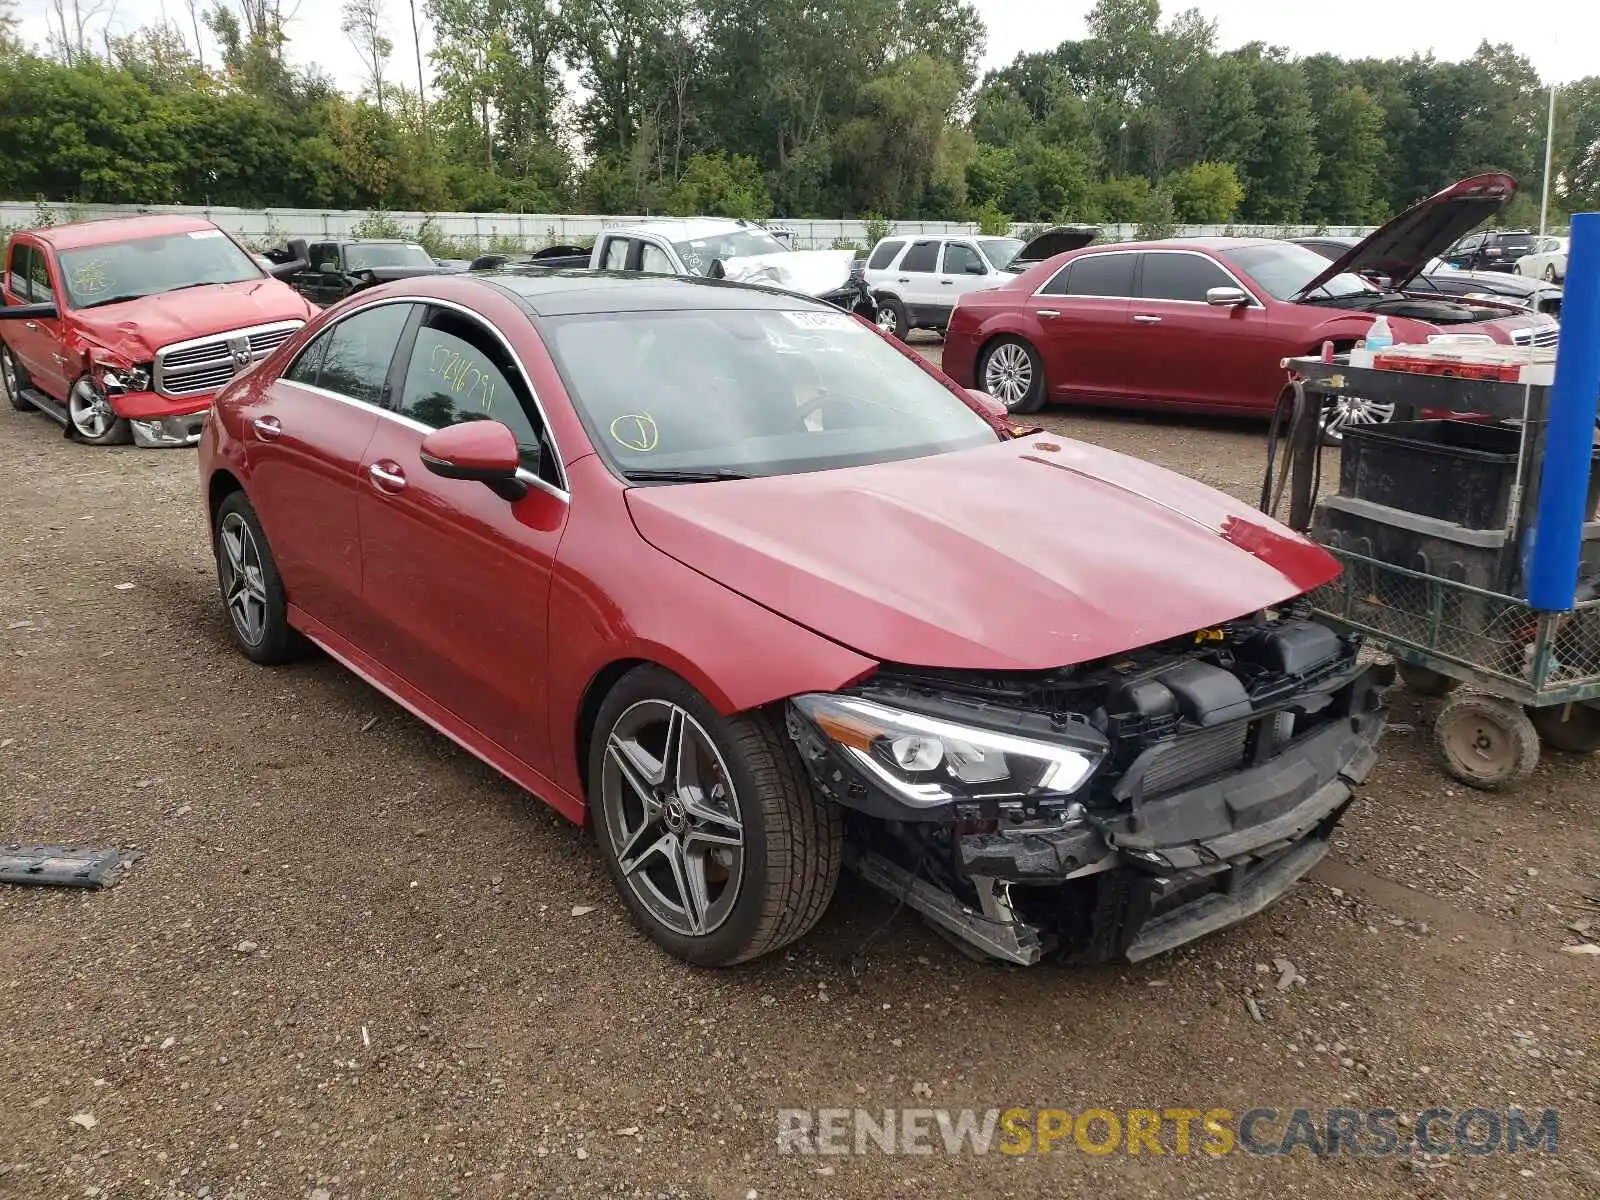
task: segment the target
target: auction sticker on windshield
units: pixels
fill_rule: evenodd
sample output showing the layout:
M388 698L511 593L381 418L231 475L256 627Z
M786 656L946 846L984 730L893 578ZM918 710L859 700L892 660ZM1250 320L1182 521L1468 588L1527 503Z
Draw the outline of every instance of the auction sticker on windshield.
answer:
M781 314L797 327L808 329L834 329L852 327L856 324L853 318L842 312L804 311L786 311Z

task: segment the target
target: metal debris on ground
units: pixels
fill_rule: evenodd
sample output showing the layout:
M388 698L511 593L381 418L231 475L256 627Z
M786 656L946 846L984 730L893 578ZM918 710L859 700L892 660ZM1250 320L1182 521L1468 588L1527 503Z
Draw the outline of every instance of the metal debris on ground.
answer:
M97 889L113 885L141 855L113 847L0 844L0 883Z

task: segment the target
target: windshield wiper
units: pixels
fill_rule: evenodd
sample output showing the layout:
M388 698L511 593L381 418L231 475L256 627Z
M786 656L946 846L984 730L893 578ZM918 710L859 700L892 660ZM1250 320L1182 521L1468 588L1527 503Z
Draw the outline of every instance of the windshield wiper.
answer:
M79 307L83 309L93 308L145 298L152 293L128 293L119 294L97 300Z
M721 470L663 469L642 469L623 472L624 478L630 482L687 483L726 481L749 479L753 476L733 471Z

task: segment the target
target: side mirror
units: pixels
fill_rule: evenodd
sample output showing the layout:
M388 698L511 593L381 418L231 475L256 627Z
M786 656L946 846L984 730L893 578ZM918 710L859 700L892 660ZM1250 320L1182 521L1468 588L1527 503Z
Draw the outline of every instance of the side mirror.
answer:
M965 269L965 273L980 276L988 275L987 269L983 264L977 263L969 263Z
M28 304L0 306L0 320L23 320L54 319L60 316L54 301Z
M1236 287L1216 287L1208 289L1206 296L1206 303L1211 306L1222 307L1239 307L1250 303L1250 297L1245 291Z
M514 434L505 424L491 420L474 420L444 427L427 435L420 445L420 460L429 472L444 478L482 482L503 499L514 502L526 495L529 487L516 476L521 466L520 451Z
M707 272L707 276L712 279L726 279L726 270L723 260L719 258L714 260Z
M310 261L308 243L303 239L293 239L288 242L289 259L273 267L269 273L275 278L282 279L301 273L309 267Z
M1011 420L1011 414L1004 404L989 393L976 389L965 389L966 394L973 403L991 416L1003 420Z

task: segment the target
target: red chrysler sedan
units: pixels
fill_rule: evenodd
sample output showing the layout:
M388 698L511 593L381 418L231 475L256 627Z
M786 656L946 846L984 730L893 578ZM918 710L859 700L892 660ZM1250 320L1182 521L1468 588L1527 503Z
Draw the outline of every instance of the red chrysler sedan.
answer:
M1516 192L1510 175L1489 174L1461 181L1404 212L1333 262L1294 242L1249 238L1202 238L1102 245L1054 256L1001 287L961 297L949 320L942 367L955 381L987 391L1016 413L1032 413L1050 401L1223 413L1270 413L1285 385L1283 358L1317 354L1326 340L1345 351L1364 337L1378 315L1387 316L1396 342L1421 343L1445 336L1515 344L1555 345L1559 328L1554 319L1490 299L1441 297L1436 290L1409 292L1405 287L1453 240L1497 213ZM1395 409L1357 399L1324 414L1324 428L1335 441L1344 425L1388 421Z
M330 308L217 399L201 437L200 470L224 605L237 647L260 664L283 664L312 643L574 821L589 822L625 905L655 942L695 964L727 964L767 953L804 934L829 905L842 864L895 895L952 938L1004 961L1140 959L1261 910L1315 862L1376 756L1382 677L1357 661L1358 643L1310 620L1300 597L1338 574L1326 552L1201 484L1115 453L1015 428L863 320L782 290L670 277L530 270L395 281Z

